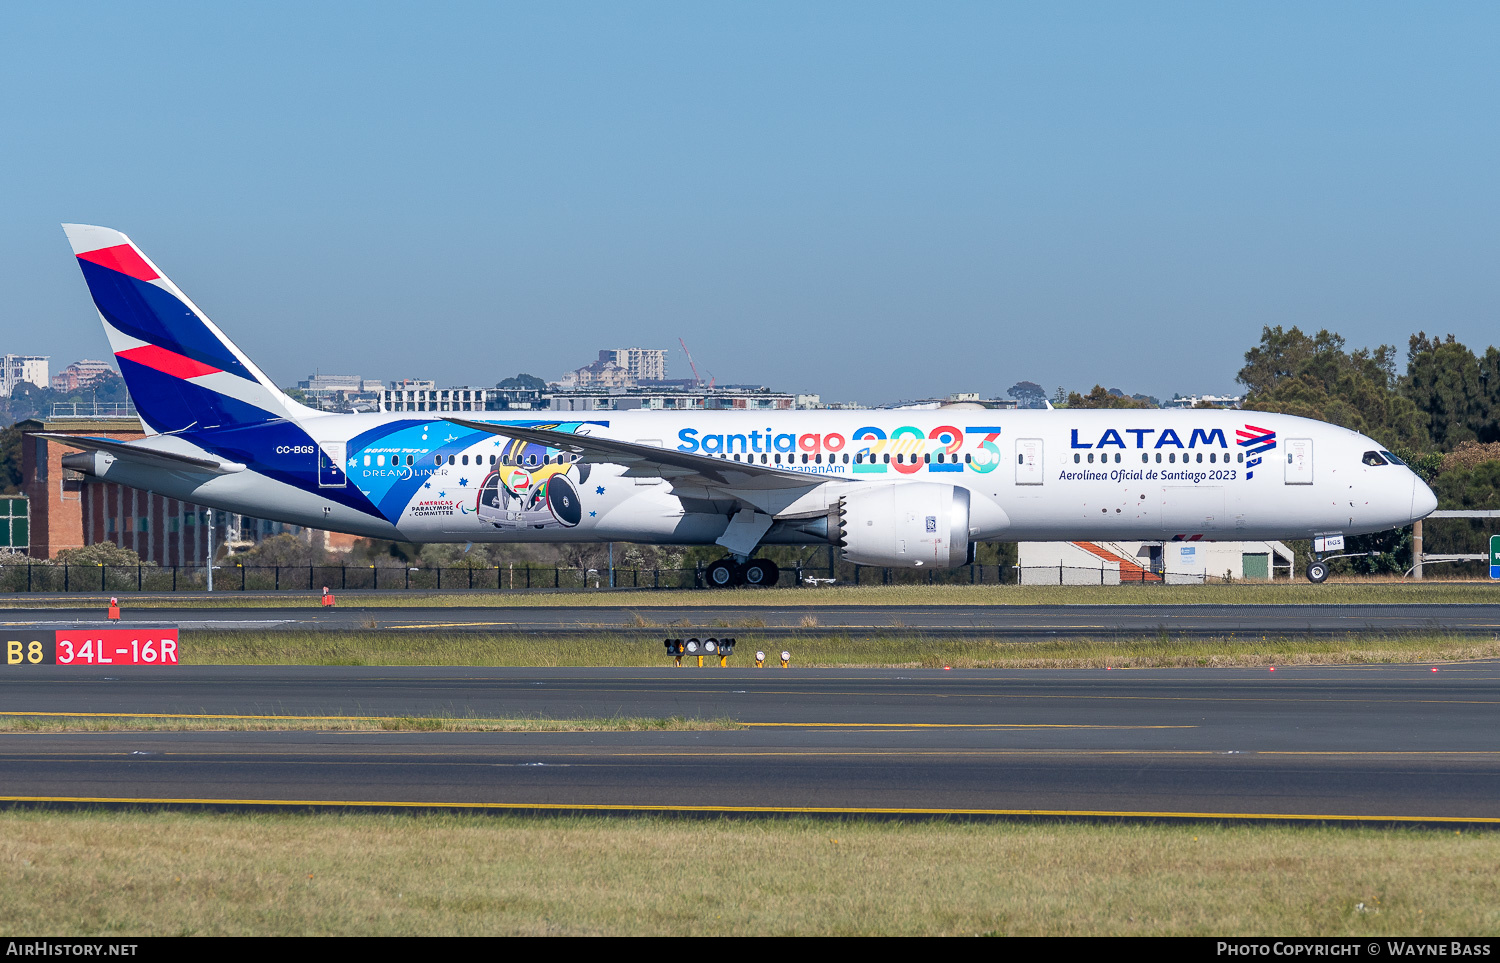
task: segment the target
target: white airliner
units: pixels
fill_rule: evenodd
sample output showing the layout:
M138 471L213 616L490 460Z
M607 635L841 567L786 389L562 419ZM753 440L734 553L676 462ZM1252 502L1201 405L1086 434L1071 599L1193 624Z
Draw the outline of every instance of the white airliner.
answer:
M1292 416L1236 411L991 411L614 411L556 419L489 414L329 413L312 410L289 398L123 234L100 226L64 225L148 437L134 442L48 435L83 452L67 456L64 464L92 476L238 513L376 538L429 542L614 541L723 546L726 555L706 572L712 586L775 584L778 568L754 553L767 544L838 545L845 560L866 565L948 568L970 561L976 542L991 540L1260 540L1368 533L1408 525L1437 507L1432 490L1382 445L1353 431ZM1327 565L1319 562L1306 570L1315 582L1327 577Z

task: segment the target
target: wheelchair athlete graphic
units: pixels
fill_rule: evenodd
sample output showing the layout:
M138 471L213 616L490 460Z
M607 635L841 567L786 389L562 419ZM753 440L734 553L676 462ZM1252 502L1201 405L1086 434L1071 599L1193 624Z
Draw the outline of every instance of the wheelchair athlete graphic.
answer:
M479 487L475 511L480 520L504 531L515 531L575 527L583 516L578 486L587 480L589 466L575 464L570 454L556 453L541 445L514 440L506 444L496 463ZM537 427L554 428L558 426L546 425Z

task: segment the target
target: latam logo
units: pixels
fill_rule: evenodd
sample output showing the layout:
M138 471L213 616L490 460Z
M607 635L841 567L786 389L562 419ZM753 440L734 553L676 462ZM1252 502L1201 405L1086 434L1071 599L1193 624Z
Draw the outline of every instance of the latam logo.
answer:
M1247 424L1242 428L1237 430L1237 444L1246 450L1248 457L1246 463L1246 479L1254 478L1254 467L1262 463L1261 455L1276 446L1275 431Z

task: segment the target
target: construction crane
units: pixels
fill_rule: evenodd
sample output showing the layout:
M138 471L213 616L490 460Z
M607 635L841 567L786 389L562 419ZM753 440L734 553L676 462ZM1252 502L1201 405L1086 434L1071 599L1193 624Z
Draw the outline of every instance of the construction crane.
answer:
M694 387L695 389L701 386L701 380L698 375L697 371L690 352L687 347L683 339L679 336L679 342L688 360L694 376Z

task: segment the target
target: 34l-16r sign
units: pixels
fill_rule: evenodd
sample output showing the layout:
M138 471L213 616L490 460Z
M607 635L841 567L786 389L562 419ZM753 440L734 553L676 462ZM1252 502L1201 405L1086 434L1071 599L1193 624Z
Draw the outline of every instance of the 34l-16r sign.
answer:
M3 638L4 666L53 665L101 666L106 665L178 665L178 630L176 626L148 625L133 625L128 627L90 627L26 633Z

